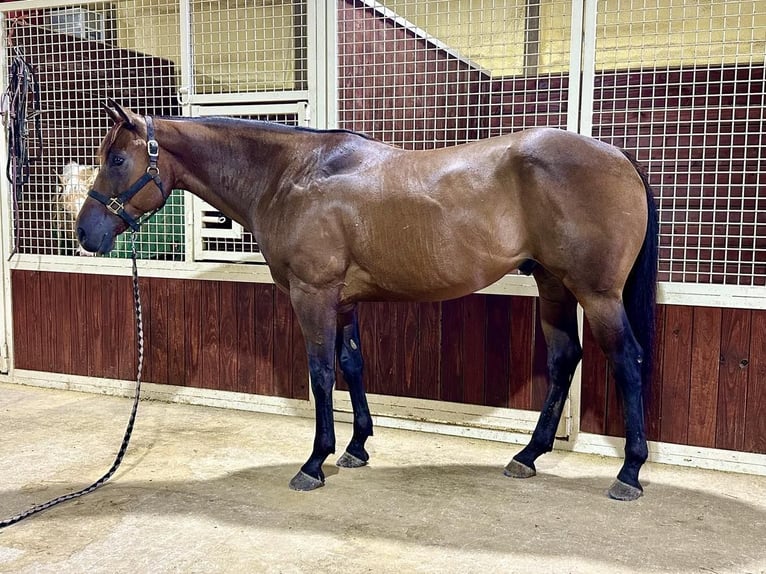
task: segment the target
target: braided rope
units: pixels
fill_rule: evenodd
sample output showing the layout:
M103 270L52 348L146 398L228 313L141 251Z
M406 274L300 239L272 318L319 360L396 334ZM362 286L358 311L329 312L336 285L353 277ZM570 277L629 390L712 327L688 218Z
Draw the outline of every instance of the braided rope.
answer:
M104 475L89 486L81 490L60 496L42 504L36 505L25 511L0 522L0 529L4 528L59 504L89 494L103 485L113 476L120 466L128 447L136 417L139 400L142 374L144 349L142 313L137 267L137 257L135 243L135 232L131 232L132 277L137 345L137 366L135 394L131 412L126 430L120 447L112 466Z

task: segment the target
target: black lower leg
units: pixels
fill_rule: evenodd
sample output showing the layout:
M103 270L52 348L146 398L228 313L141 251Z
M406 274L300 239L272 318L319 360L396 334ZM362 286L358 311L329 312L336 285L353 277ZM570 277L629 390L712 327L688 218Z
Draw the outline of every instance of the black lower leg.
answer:
M632 354L614 365L615 378L620 388L623 401L625 430L626 436L624 463L617 477L618 481L636 490L631 494L626 496L631 499L641 495L642 489L639 480L639 472L648 457L648 449L644 426L644 415L641 378L641 366L638 359L638 355ZM610 491L610 495L616 498L627 498L624 493L617 495L617 493L626 490L617 483Z
M541 455L552 450L556 433L571 384L574 372L582 356L582 351L578 334L577 311L576 301L572 295L559 281L542 269L537 269L535 275L540 291L539 306L541 322L546 341L549 384L548 392L536 426L528 445L516 455L506 468L506 475L522 478L535 475L535 460Z
M335 452L335 439L332 400L332 389L334 385L334 364L309 356L309 365L311 386L315 401L316 420L314 444L311 455L301 468L301 472L293 478L289 486L296 490L311 490L320 486L324 483L325 477L322 469L322 465L328 456Z
M370 459L365 447L366 440L373 434L373 427L363 383L363 362L356 314L353 310L340 316L341 324L339 324L337 346L339 363L345 380L348 385L353 411L353 436L347 447L344 455L337 463L342 466L362 466Z
M528 445L516 455L506 469L506 474L522 477L534 474L535 468L534 462L541 455L552 450L556 433L568 394L574 372L581 356L581 349L577 339L566 338L566 340L549 346L548 351L549 389L535 429ZM518 467L513 461L523 466Z

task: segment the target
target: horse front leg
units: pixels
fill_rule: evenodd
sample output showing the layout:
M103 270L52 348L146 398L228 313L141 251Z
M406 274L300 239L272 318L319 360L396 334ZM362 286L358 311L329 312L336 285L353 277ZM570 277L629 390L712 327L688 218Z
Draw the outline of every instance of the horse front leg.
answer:
M369 459L369 455L365 449L366 440L373 434L373 426L366 397L363 381L363 363L356 310L355 306L342 311L338 314L337 349L337 357L345 380L348 386L353 410L353 436L343 455L336 461L339 467L354 468L366 465Z
M333 415L332 392L335 381L335 352L336 340L337 292L333 290L315 290L307 288L295 288L291 285L290 295L293 308L299 320L306 344L311 388L315 401L315 436L312 452L309 458L290 482L290 489L301 491L309 491L323 486L325 479L322 466L326 458L335 451L335 436Z

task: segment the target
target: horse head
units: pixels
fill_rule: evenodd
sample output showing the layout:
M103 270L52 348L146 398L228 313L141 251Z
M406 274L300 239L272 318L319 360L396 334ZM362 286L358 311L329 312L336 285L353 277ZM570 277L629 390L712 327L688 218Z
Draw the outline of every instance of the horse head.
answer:
M102 254L112 251L116 237L129 228L137 230L142 222L164 205L172 188L164 189L160 175L162 163L159 156L159 146L154 138L154 125L150 116L143 117L121 106L110 99L103 107L115 123L100 146L99 153L100 168L90 191L77 216L76 227L78 240L84 249Z

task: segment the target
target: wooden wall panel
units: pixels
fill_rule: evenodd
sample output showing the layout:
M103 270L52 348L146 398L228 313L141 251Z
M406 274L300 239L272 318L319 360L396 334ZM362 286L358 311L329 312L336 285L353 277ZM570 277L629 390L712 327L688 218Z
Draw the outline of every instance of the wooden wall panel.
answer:
M416 380L413 396L429 399L435 399L439 398L440 380L440 365L441 361L440 352L441 326L440 318L441 310L441 303L423 303L418 306L418 336L416 346L417 361Z
M230 282L217 282L219 306L218 317L219 350L218 355L218 389L236 392L238 383L237 375L238 367L237 341L239 336L238 329L238 319L244 315L240 302L235 295L236 285Z
M514 297L511 301L510 330L510 356L511 360L509 381L510 387L509 408L528 409L532 408L532 392L531 387L533 375L533 353L535 337L534 329L536 324L535 313L535 300L527 297Z
M751 311L738 309L725 309L722 313L722 332L726 334L722 339L718 405L717 430L715 447L741 451L744 446L744 437L747 385L749 361L749 347L751 332Z
M766 453L766 311L760 311L752 312L749 375L747 391L747 404L745 422L744 450L750 452L759 452Z
M485 307L487 316L485 341L486 359L487 368L485 368L485 404L492 406L503 406L509 404L510 394L510 386L508 382L510 378L511 360L511 346L509 342L511 338L511 298L497 295L488 295L485 299Z
M473 295L458 301L425 304L395 303L360 304L360 319L368 388L377 393L538 410L544 388L542 370L544 362L533 298ZM151 278L142 280L146 342L145 381L307 399L309 391L305 345L287 295L270 285ZM761 415L766 394L766 311L662 306L658 307L655 380L647 395L647 434L650 439L694 445L766 453L766 423ZM135 373L135 342L130 278L30 271L11 272L16 368L132 380ZM581 426L586 433L623 435L621 410L605 359L585 326ZM61 310L55 318L45 308Z
M274 370L275 296L277 289L267 285L253 284L249 286L254 291L253 298L255 309L254 341L255 345L253 381L258 381L258 388L260 393L271 395L276 394ZM239 358L243 361L243 354L239 353ZM246 334L240 330L241 336Z
M666 310L665 337L665 355L673 359L663 361L662 388L662 417L660 427L660 440L673 443L686 444L687 436L690 388L692 327L693 307L673 306Z
M700 307L695 309L692 328L690 386L687 444L701 446L715 443L720 355L721 341L721 309Z
M185 282L173 281L167 295L167 332L169 340L168 349L167 384L186 386L186 331L187 319L185 311ZM123 374L123 378L130 379L130 374ZM127 321L131 322L132 315L128 314Z
M205 385L202 375L201 341L202 325L202 281L184 281L182 287L183 305L184 311L185 335L182 339L184 343L184 354L185 376L183 385L193 387L204 387Z
M764 398L764 337L762 328L766 320L764 311L741 309L696 308L670 305L658 307L655 374L647 400L646 424L648 439L705 447L761 453L766 453L766 426L761 415ZM587 328L585 332L581 424L582 431L619 436L623 435L621 415L617 403L607 400L604 404L603 397L613 392L613 381L602 369L606 362Z

